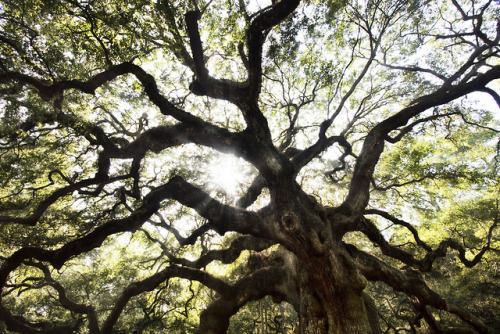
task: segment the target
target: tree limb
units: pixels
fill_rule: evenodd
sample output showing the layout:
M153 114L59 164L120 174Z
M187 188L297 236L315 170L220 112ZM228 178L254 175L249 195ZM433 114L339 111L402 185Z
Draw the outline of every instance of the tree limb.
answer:
M371 130L364 141L362 150L357 161L348 193L342 205L342 209L352 213L363 211L367 205L369 200L369 191L371 181L375 167L384 149L384 141L389 132L403 126L413 117L431 108L445 104L468 94L482 89L490 82L500 78L500 66L494 66L489 70L467 83L461 83L451 87L445 91L439 90L418 99L411 104L394 115L381 122Z
M445 300L435 292L429 288L419 273L410 269L402 271L392 267L374 256L359 250L354 245L346 245L346 246L356 262L358 267L366 278L371 281L381 281L387 284L396 290L415 296L422 302L435 308L449 312L456 315L482 333L497 333L494 329L484 324L481 320L459 306L450 302Z

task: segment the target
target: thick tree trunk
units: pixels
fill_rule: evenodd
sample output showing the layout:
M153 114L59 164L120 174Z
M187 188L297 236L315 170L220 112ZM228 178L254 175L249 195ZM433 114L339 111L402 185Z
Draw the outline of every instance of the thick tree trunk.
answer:
M292 304L299 315L299 323L294 334L329 334L333 333L374 334L381 334L378 322L376 309L372 300L363 292L366 282L339 245L339 249L335 251L331 249L319 255L311 251L300 253L300 259L292 252L281 246L272 256L261 256L257 254L252 262L253 274L247 276L248 282L239 284L235 290L235 295L223 297L214 302L202 313L200 321L200 334L213 334L224 333L229 325L229 318L237 312L243 304L251 300L257 300L267 295L271 295L277 301L286 300ZM264 332L265 317L262 303L259 303L259 323L257 330Z
M313 295L303 296L300 312L300 322L298 328L298 333L302 334L315 333L320 334L329 333L362 333L377 334L381 333L376 313L373 313L374 309L369 309L363 296L341 296L342 300L335 301L335 305L321 309L316 296Z
M300 288L299 320L298 333L302 334L349 333L377 334L381 333L374 304L370 297L363 293L363 289L360 285L359 276L352 275L352 281L347 281L340 285L336 282L332 282L333 275L325 273L326 266L324 265L315 269L305 265L301 275L304 279ZM338 272L346 269L337 266L334 271Z
M283 236L282 244L296 256L296 268L295 272L298 277L300 301L299 312L301 322L299 328L299 333L351 333L356 334L379 333L377 318L370 315L373 305L368 306L363 291L368 283L359 270L342 242L343 231L342 226L346 217L329 217L315 200L304 194L276 204L276 212L281 212L280 219ZM292 188L289 192L294 193Z
M293 272L297 276L299 300L299 305L294 305L299 313L300 318L299 333L310 334L337 333L370 334L380 333L375 306L364 293L367 282L366 278L360 272L341 240L344 233L343 225L351 222L347 216L328 216L323 209L315 200L304 194L300 196L276 203L276 212L280 212L280 224L283 237L281 244L294 254L296 267ZM293 188L287 193L293 193Z

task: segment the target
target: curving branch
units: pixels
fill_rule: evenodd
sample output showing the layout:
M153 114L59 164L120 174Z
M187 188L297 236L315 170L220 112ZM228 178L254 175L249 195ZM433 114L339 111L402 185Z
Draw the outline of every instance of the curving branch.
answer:
M36 329L39 328L38 324L33 324L27 321L24 317L20 316L14 315L0 303L0 318L5 324L8 330L21 333L32 334L71 334L75 332L71 326L58 326L50 327L43 329Z
M500 78L500 66L494 66L489 70L467 83L462 83L452 86L447 91L438 90L432 93L419 98L410 105L380 123L371 130L364 141L362 149L357 160L348 194L345 199L342 205L342 209L350 213L362 212L366 207L368 203L370 186L375 167L384 149L385 144L384 142L390 132L406 124L412 118L431 108L442 105L464 96L473 92L482 90L486 85L492 81Z
M191 245L195 244L196 240L205 233L212 228L209 222L205 224L192 231L188 237L183 237L177 229L170 225L166 222L162 215L157 212L155 215L160 218L160 222L157 222L151 219L147 221L151 223L164 229L173 234L175 238L181 246ZM149 239L162 245L160 241L153 238L144 230L143 231Z
M94 94L96 89L113 80L120 76L127 74L133 74L140 82L149 98L160 110L165 115L169 115L180 121L191 122L198 122L202 120L178 108L164 97L160 93L154 78L140 67L130 62L125 62L120 64L112 66L108 69L96 75L85 81L77 80L72 80L58 81L51 84L45 81L17 72L10 71L0 74L0 83L6 83L14 81L29 84L37 89L41 98L45 100L49 100L67 90L75 89L87 94Z
M426 250L425 256L420 260L414 257L412 254L397 247L390 245L375 225L375 224L367 219L361 219L358 223L356 229L364 234L375 244L379 247L383 254L398 260L408 266L416 268L423 272L430 272L435 261L439 258L445 257L449 249L457 250L460 261L467 267L472 267L478 264L486 252L490 250L491 241L494 229L498 226L498 219L495 219L493 224L490 227L484 244L480 251L476 254L472 260L466 259L466 249L456 241L452 239L447 239L440 242L434 250L427 244L421 241L416 230L407 223L397 219L382 211L378 210L366 210L369 212L380 215L389 220L397 224L404 226L410 230L414 236L417 243Z
M466 250L461 244L454 240L450 239L445 240L440 243L433 251L428 252L421 262L422 264L422 268L426 271L430 271L434 262L438 258L445 257L449 249L452 249L458 251L458 257L463 264L467 267L473 267L479 263L484 255L487 251L491 250L491 239L494 228L498 226L498 222L496 222L490 227L486 243L482 247L480 251L470 260L466 258Z
M44 279L39 279L42 286L50 286L54 288L58 295L58 300L61 304L61 306L73 312L87 315L89 323L89 334L101 334L98 325L96 312L92 306L76 303L70 300L67 296L64 287L58 282L53 279L48 268L41 263L36 263L31 261L25 264L40 269L44 275ZM6 325L8 330L23 333L36 334L55 334L59 333L64 334L74 333L75 325L55 325L47 321L40 323L32 323L22 316L18 315L14 315L0 303L0 318Z
M22 264L25 260L34 259L50 263L54 268L61 268L67 260L73 257L99 247L108 236L125 231L135 231L159 209L161 201L170 198L175 199L182 203L195 209L201 215L208 219L215 228L221 233L231 230L245 231L254 233L267 234L258 226L262 225L259 217L255 214L221 204L208 196L205 192L191 185L179 177L175 177L166 184L155 189L145 196L142 205L125 218L112 220L98 227L87 235L72 241L55 250L48 250L32 247L22 248L4 260L0 269L0 286L5 287L5 283L9 274ZM142 291L165 275L160 273L154 276L144 283L138 288L134 286L125 291L118 306L109 318L107 328L111 328L127 301L134 295ZM5 310L2 320L6 322L12 329L21 328L13 316ZM260 248L269 244L265 242L262 246L249 246L249 240L243 239L234 243L236 247L243 247L247 246ZM224 293L222 288L218 287L217 291L228 296L229 292ZM219 285L208 280L205 284ZM2 305L0 310L4 311L4 307ZM206 275L199 272L198 275ZM221 256L221 254L212 256Z
M220 233L224 233L228 231L236 231L256 235L269 236L268 231L269 227L264 227L261 219L256 213L250 212L224 205L210 197L207 193L193 186L180 177L175 177L166 184L154 189L144 197L142 205L125 218L108 221L87 235L72 241L55 250L45 250L40 248L30 247L21 248L8 257L0 268L0 286L4 286L10 272L14 270L25 260L31 258L51 263L55 268L61 268L66 261L73 257L99 247L106 238L114 234L129 231L135 231L160 208L160 203L166 199L174 199L194 209L202 216L208 219L216 230Z
M55 289L58 295L58 299L62 306L67 309L73 312L87 315L89 323L89 334L101 334L99 327L97 314L94 308L90 305L80 304L76 303L69 299L66 293L66 289L58 282L53 278L48 268L41 263L35 263L31 262L30 265L35 267L39 269L43 272L45 279L48 283L51 286Z
M140 81L151 102L155 104L163 114L171 116L184 124L172 127L159 127L147 131L129 146L130 151L139 144L144 144L144 141L164 131L163 136L168 136L180 128L185 135L190 131L195 135L191 136L191 142L209 146L223 151L240 152L241 156L254 164L257 168L271 170L275 169L276 163L269 164L269 160L281 159L272 143L270 132L265 117L261 114L256 101L253 105L243 101L248 94L248 90L242 88L240 92L236 94L237 100L229 99L241 108L251 131L238 134L232 134L227 130L206 122L178 108L161 95L154 78L140 67L131 63L127 62L112 67L86 81L74 80L60 81L50 85L32 77L16 72L8 72L0 75L0 82L19 81L33 85L39 92L40 96L47 100L69 89L76 89L92 95L96 89L121 75L132 74ZM111 157L125 157L115 144L110 141L100 129L96 127L94 131L104 148L112 151ZM215 98L225 98L227 92L226 88L221 88L223 95L215 94ZM216 90L220 89L211 80L210 87ZM265 141L256 144L256 137ZM181 141L175 145L186 142ZM263 153L264 147L267 152ZM178 134L177 139L182 135Z
M418 245L423 248L427 251L431 251L432 249L429 245L420 239L418 232L411 224L395 217L389 214L389 213L382 210L376 209L369 209L365 210L365 214L374 214L382 217L397 225L403 226L404 227L408 229L412 234L417 244Z
M145 292L154 290L161 284L171 278L180 278L198 281L219 294L220 298L210 305L202 314L200 320L200 333L224 333L229 323L229 319L238 309L249 301L259 299L267 295L272 295L283 299L289 289L287 285L289 271L283 267L265 267L245 276L232 285L228 284L221 280L203 271L192 268L171 265L161 271L145 279L130 284L117 299L111 312L107 317L102 327L102 334L112 333L113 328L126 305L131 298Z
M374 223L367 219L361 219L361 221L358 225L356 230L360 231L368 237L368 239L378 246L384 255L394 258L411 267L419 267L420 263L413 255L406 251L394 246L390 245Z
M28 259L36 259L40 261L49 262L54 268L61 268L64 264L70 258L89 251L100 246L107 237L114 234L127 231L133 231L137 229L153 214L159 209L161 201L169 197L169 193L168 184L155 189L144 197L143 204L128 217L109 221L98 227L90 233L84 236L74 240L55 250L46 250L41 248L31 247L22 248L18 250L5 260L0 268L0 286L3 287L9 274L19 266L24 261Z
M484 89L479 90L488 94L493 98L499 108L500 106L500 96L497 92L490 88L486 87L482 88Z
M384 62L379 62L381 65L390 69L405 71L410 72L427 73L431 74L436 77L442 81L446 81L446 77L443 75L431 69L427 68L420 67L415 65L408 66L394 65L388 64Z
M250 26L247 32L248 61L249 71L249 93L252 99L256 101L260 93L262 78L262 59L263 45L266 37L270 29L277 25L285 19L298 7L300 0L283 0L258 13L250 22Z
M243 196L236 201L236 206L240 208L246 208L253 204L257 199L262 192L262 191L267 185L266 179L259 174L252 182L252 183L247 190Z
M145 292L154 290L156 288L161 284L171 278L175 277L198 281L209 288L214 290L223 296L229 296L236 292L235 291L234 287L215 277L205 272L195 269L171 265L159 272L143 280L132 283L123 291L114 304L113 308L102 325L102 334L113 333L113 328L122 312L125 307L131 298Z
M299 1L293 1L283 1L258 14L251 23L247 32L248 60L248 78L247 82L239 82L222 79L216 79L210 76L205 65L204 54L197 21L202 17L199 11L191 11L185 14L186 25L191 48L196 80L191 83L190 90L197 95L204 95L229 101L237 106L241 110L247 124L254 135L270 140L270 132L268 128L267 121L258 108L258 97L260 92L262 79L262 47L269 29L283 21L298 5Z
M217 250L210 250L194 261L176 257L168 252L167 255L172 262L178 264L188 267L200 269L205 267L213 261L218 261L225 264L229 264L234 262L239 257L243 251L248 250L259 252L268 248L275 244L275 242L250 236L241 236L234 239L228 248Z
M244 305L250 301L257 300L269 295L281 300L285 299L289 289L289 271L285 268L280 266L278 267L266 267L258 270L251 274L245 276L236 282L232 287L232 292L230 295L222 296L201 313L200 320L200 333L212 334L225 333L229 325L229 319L234 314Z
M66 186L55 191L40 203L37 206L30 215L24 217L0 216L0 224L10 223L29 226L34 226L38 223L40 218L51 205L61 198L70 194L75 191L85 192L81 189L94 185L100 185L93 194L97 195L105 184L107 184L121 180L127 179L130 175L126 175L109 178L104 171L109 168L109 164L102 163L103 167L99 169L94 178L83 180Z
M416 297L423 303L432 307L449 312L456 315L464 321L468 323L481 333L496 333L496 330L488 326L468 311L459 306L444 299L427 286L422 276L416 271L409 269L403 271L395 268L380 260L374 256L357 249L355 246L346 244L346 247L355 260L358 267L365 277L371 281L380 281L385 283L394 289Z
M167 148L178 146L189 143L193 143L213 148L223 152L233 151L243 146L243 135L229 132L229 131L205 122L200 122L195 124L189 123L179 123L175 125L158 126L145 131L132 142L120 148L115 146L108 154L110 158L117 158L124 159L142 157L149 151L155 153L159 153ZM242 154L247 160L252 159L251 156L243 151Z
M250 234L254 236L266 238L275 234L272 226L265 224L261 216L257 213L222 204L211 197L204 191L192 185L180 177L175 177L169 181L169 188L170 193L169 198L174 199L184 205L194 209L201 216L208 219L213 229L220 234L230 231L235 231L244 234Z
M388 134L386 138L385 139L386 141L391 143L395 143L399 141L407 134L413 130L417 125L425 123L431 121L439 119L443 117L450 117L454 115L462 115L462 117L464 117L462 113L458 112L450 112L452 113L448 113L440 115L434 115L420 119L414 122L400 130L398 134L394 137L390 137Z
M346 140L344 136L332 136L330 137L324 137L320 138L317 142L306 149L300 152L293 156L292 161L296 168L297 173L305 166L315 158L317 157L327 149L336 143L344 148L345 155L353 155L352 151L352 147L350 143Z

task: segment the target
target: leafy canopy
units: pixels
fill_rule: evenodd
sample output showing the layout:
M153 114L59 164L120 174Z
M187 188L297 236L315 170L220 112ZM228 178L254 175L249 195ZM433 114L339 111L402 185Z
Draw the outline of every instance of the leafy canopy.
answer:
M301 306L309 289L322 296L312 277L321 277L321 267L344 273L351 281L342 285L342 275L326 274L335 284L373 298L381 328L390 333L463 330L492 333L500 329L498 273L499 239L499 80L500 5L494 0L410 1L397 0L321 1L188 0L184 1L1 0L0 9L0 332L41 333L101 333L142 331L177 332L250 332L255 328L278 334L303 327L308 315ZM341 256L343 269L327 261ZM315 300L327 312L328 302Z

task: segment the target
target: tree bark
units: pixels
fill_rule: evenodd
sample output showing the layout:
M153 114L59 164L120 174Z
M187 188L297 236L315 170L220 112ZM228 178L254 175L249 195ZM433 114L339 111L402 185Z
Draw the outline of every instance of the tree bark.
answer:
M301 274L302 278L300 289L299 321L299 334L349 333L378 334L380 330L376 313L375 305L363 291L365 284L359 273L353 273L351 266L342 261L334 262L330 261L329 266L325 266L326 261L321 266L313 260L308 264L304 264ZM335 279L336 276L342 276L341 280ZM334 258L334 253L329 256Z

